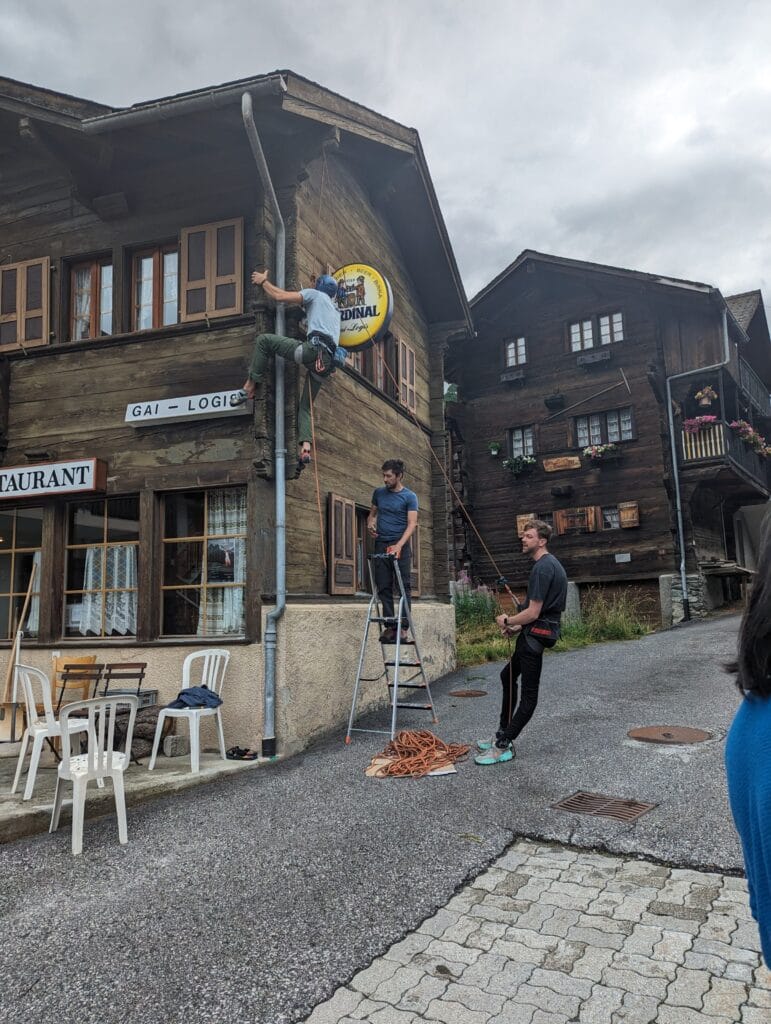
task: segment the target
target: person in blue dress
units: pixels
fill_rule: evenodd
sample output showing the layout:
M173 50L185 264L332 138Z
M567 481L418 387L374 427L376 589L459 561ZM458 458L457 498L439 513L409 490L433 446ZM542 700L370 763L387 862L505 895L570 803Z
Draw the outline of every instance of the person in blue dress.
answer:
M743 850L752 913L758 924L764 961L771 966L771 516L767 515L764 523L761 553L749 603L741 624L737 660L727 668L736 674L736 681L743 698L728 735L725 755L730 805Z

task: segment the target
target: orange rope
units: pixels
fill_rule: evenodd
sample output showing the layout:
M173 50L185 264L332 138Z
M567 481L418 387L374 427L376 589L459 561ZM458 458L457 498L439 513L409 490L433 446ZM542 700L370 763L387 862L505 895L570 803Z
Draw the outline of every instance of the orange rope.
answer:
M316 495L320 529L320 546L322 562L325 572L327 568L327 563L325 547L323 516L321 504L317 454L316 448L314 416L312 387L309 380L308 387L311 428L311 445L314 471Z
M450 765L462 760L468 755L471 746L463 744L446 744L429 730L402 730L396 736L375 759L389 759L390 763L384 764L378 774L383 776L420 778L426 775L432 770Z

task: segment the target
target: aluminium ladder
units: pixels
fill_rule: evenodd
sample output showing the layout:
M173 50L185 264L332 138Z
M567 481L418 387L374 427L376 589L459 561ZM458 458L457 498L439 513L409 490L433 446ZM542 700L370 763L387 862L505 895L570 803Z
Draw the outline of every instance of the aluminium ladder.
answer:
M393 555L382 554L368 556L368 566L372 597L369 604L360 652L346 739L347 744L351 742L351 733L355 731L381 733L389 735L392 741L396 733L397 709L402 708L430 711L434 723L438 722L428 680L424 671L410 608L407 601L398 561ZM384 678L389 691L389 703L391 707L391 730L353 727L361 682L374 682ZM399 602L394 617L383 616L375 582L374 559L391 559L399 591ZM376 677L363 677L362 673L370 628L373 624L395 628L395 641L391 644L379 644L383 658L383 672ZM429 703L414 703L400 700L399 689L424 690ZM413 648L414 660L403 661L403 648ZM408 640L401 639L403 618L408 622ZM406 679L401 678L400 673L403 668L418 670ZM385 649L395 647L392 657ZM393 671L393 679L388 675Z

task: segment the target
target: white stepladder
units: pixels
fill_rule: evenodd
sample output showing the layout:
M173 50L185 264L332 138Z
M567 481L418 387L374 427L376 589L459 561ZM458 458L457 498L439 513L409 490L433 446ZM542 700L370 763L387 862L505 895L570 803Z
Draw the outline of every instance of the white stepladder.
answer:
M392 554L369 555L368 564L372 597L369 604L360 653L345 743L351 743L351 733L356 731L388 734L392 741L396 733L398 708L430 711L434 725L438 722L428 680L424 671L410 608L407 601L398 561ZM354 727L358 696L361 682L373 682L384 678L389 691L389 703L391 707L391 730ZM393 618L383 616L375 582L374 559L391 559L399 591L398 607ZM395 628L395 639L393 644L379 644L383 658L383 671L378 677L362 677L363 668L370 628L373 624ZM400 701L399 688L409 690L424 690L428 703ZM403 648L413 648L414 660L403 661ZM408 623L408 639L403 641L401 623L405 618ZM400 671L405 668L418 670L406 679L401 678ZM386 648L395 648L392 659L387 653Z

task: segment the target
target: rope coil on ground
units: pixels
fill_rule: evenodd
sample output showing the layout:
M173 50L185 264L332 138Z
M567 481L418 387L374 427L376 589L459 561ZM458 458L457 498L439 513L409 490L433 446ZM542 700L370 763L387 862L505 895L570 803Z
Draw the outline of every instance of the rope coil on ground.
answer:
M465 744L447 744L428 730L401 730L379 755L373 758L366 773L375 777L406 777L419 778L438 768L444 768L464 759L470 751L470 746Z

